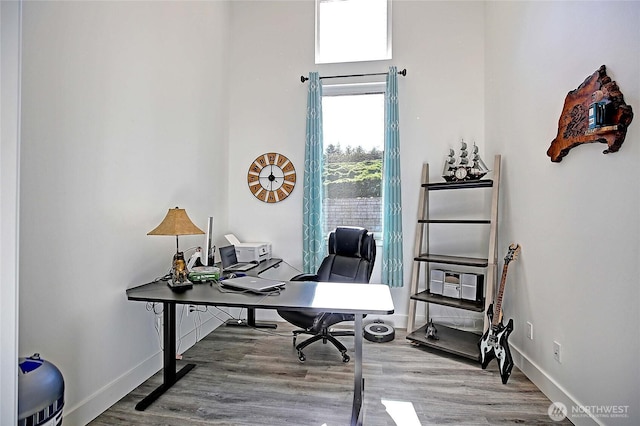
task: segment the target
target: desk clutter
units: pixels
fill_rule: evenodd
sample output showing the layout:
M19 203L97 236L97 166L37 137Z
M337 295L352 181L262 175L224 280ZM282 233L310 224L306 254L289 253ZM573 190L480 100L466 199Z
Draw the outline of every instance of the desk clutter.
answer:
M234 273L221 276L221 271L219 267L203 266L198 266L193 268L189 274L189 280L194 283L218 283L227 289L239 291L246 291L258 293L263 293L283 289L286 283L283 281L278 281L245 275L240 273Z
M188 277L190 281L195 282L201 282L216 281L220 279L220 268L213 266L195 266L190 270Z

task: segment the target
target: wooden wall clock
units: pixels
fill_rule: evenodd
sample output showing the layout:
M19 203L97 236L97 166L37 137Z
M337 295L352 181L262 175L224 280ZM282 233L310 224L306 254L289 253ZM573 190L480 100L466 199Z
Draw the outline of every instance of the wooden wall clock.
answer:
M277 153L266 153L257 157L252 163L249 168L247 178L248 185L250 190L256 198L263 202L272 203L280 202L289 196L293 190L296 182L296 174L295 169L291 161L284 155Z

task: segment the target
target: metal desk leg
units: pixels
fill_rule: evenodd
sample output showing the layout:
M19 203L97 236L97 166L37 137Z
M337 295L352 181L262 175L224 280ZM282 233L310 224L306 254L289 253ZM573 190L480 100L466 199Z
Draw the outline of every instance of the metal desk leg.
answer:
M176 303L163 302L163 319L164 323L163 332L164 349L163 354L163 383L134 407L137 411L143 411L158 398L195 367L195 364L186 364L180 371L176 372Z
M363 314L356 314L354 326L355 348L354 387L354 393L352 409L351 426L358 426L362 425L362 407L364 396L364 380L362 376L362 354L363 332Z

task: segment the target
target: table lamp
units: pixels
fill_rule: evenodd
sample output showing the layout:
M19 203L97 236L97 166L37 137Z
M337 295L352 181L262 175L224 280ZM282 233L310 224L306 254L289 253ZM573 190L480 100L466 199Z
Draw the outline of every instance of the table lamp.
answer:
M163 235L165 236L176 235L176 253L173 257L171 272L171 278L168 283L171 288L178 289L186 289L191 287L192 285L188 278L188 271L183 253L179 251L178 235L191 235L204 234L204 232L193 223L188 216L185 210L177 207L173 209L169 209L167 214L161 223L154 229L146 234L149 235Z

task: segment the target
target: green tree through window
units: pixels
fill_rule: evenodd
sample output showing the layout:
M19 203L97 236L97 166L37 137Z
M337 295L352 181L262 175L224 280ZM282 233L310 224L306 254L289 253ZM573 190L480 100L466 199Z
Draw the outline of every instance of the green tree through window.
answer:
M323 95L324 162L325 166L323 176L324 194L323 209L325 216L326 233L338 226L361 226L379 234L382 230L382 208L381 204L382 178L382 162L384 139L384 93L369 91L365 94L355 94Z
M381 197L382 161L382 152L374 148L367 152L360 146L342 152L340 146L329 145L325 150L325 164L324 179L325 193L327 198L348 198Z

